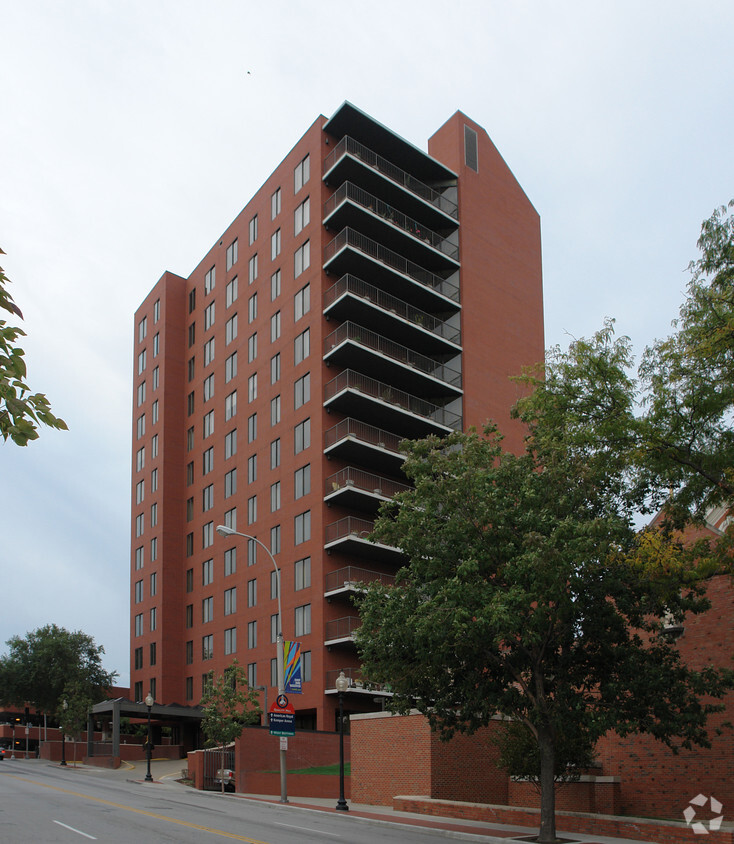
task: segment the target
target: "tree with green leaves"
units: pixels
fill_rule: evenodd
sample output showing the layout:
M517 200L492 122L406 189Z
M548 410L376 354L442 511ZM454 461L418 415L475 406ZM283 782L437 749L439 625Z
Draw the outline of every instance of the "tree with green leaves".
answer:
M56 714L62 733L62 741L65 741L65 735L71 735L73 740L73 763L76 764L76 747L82 733L86 729L88 721L88 714L95 701L90 694L89 686L77 679L70 681L65 687Z
M94 638L80 631L71 632L54 624L50 624L30 632L25 637L15 636L7 641L9 651L0 658L0 703L11 706L30 704L48 714L56 713L67 688L71 687L95 701L103 699L117 676L117 672L107 672L102 665L103 646L95 644Z
M225 789L224 772L224 759L225 747L239 738L245 726L257 722L261 714L257 690L249 687L244 669L235 659L224 671L221 675L215 676L211 671L208 677L200 704L203 709L203 716L201 726L209 744L219 747L220 757L220 781L222 793Z
M38 438L38 426L42 424L60 430L67 430L67 424L51 412L49 401L43 393L31 393L26 381L26 366L23 349L17 345L18 338L26 335L23 330L0 318L0 435L5 441L9 438L17 445L24 446L31 440ZM24 317L6 288L9 280L0 266L0 308L21 319ZM1 248L0 254L5 254Z
M597 739L613 728L621 735L644 731L672 747L707 744L706 717L720 708L716 702L734 683L731 671L689 671L666 636L661 618L703 612L709 605L691 552L666 534L637 532L633 525L634 496L629 494L629 472L637 440L634 413L635 386L626 373L630 362L629 341L614 337L611 323L591 340L574 342L568 352L551 354L541 377L525 376L534 390L519 403L514 414L527 426L526 451L518 456L504 451L498 430L489 425L482 434L459 432L405 444L404 470L415 486L384 505L371 538L402 549L408 559L393 587L372 583L359 601L363 624L357 635L365 674L372 682L389 683L394 691L391 707L401 713L416 706L445 738L458 731L472 733L499 714L514 721L515 745L533 739L541 796L540 842L555 840L555 781L570 764L587 761Z

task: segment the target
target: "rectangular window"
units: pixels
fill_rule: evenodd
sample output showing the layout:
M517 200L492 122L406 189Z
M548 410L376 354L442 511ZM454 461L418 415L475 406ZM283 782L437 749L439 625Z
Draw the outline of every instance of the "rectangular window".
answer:
M139 322L138 330L139 328L138 337L138 342L142 342L147 335L147 315Z
M250 579L247 583L247 604L248 608L256 607L257 603L257 579Z
M140 613L135 616L135 637L143 636L144 631L144 614Z
M237 411L237 392L236 390L225 397L225 421L228 421L236 415Z
M151 420L153 425L157 424L159 417L159 402L156 398L152 405L151 412Z
M248 561L248 567L254 565L257 560L257 542L253 539L248 539L247 547Z
M211 410L204 415L203 420L203 439L206 439L214 433L214 412L215 411Z
M237 428L225 435L225 459L228 459L237 453Z
M187 413L190 417L194 413L195 407L195 392L191 391L187 397Z
M195 340L196 336L195 323L191 323L188 328L188 347L190 348L194 346L196 341Z
M187 365L188 375L188 381L190 382L194 380L195 374L195 356L192 356L188 361Z
M257 357L257 331L248 338L248 363L252 363Z
M144 598L144 582L142 579L135 582L134 595L134 599L135 603L141 603Z
M236 573L236 548L226 549L224 556L224 573L226 577Z
M140 471L144 468L145 464L145 448L143 445L136 453L136 470Z
M215 319L215 302L213 301L205 308L204 315L204 325L205 331L209 329L213 326Z
M275 219L281 210L281 189L279 186L271 196L271 219Z
M247 469L248 471L248 484L254 483L257 479L257 455L253 453L248 459Z
M202 637L202 660L206 661L207 660L213 659L213 635L211 634L206 636Z
M196 288L193 288L189 293L188 303L189 309L189 313L191 313L195 310L196 304Z
M237 649L236 627L232 628L225 629L224 634L224 651L225 655L235 654Z
M193 677L190 676L185 678L185 699L188 701L192 701L194 696L193 681Z
M308 240L294 252L294 278L298 278L302 273L310 267L310 241Z
M281 337L281 312L278 311L271 316L270 325L270 338L271 344Z
M298 409L310 400L310 373L306 373L305 375L295 381L294 386L294 409Z
M224 524L233 530L236 530L237 526L237 514L236 507L226 510L224 516Z
M309 557L295 562L294 581L294 591L298 591L311 587L311 558Z
M213 520L203 525L202 530L202 545L203 549L211 547L214 542L214 525Z
M310 355L310 329L307 328L294 339L294 363L298 364Z
M205 274L204 285L205 295L207 295L214 289L215 285L215 267L213 267Z
M152 457L155 458L158 456L158 436L157 434L152 437L151 443L151 447Z
M194 572L193 568L186 569L186 592L189 593L193 592L194 588Z
M149 617L150 621L150 631L152 632L157 629L157 608L150 608L150 613Z
M257 435L257 412L248 417L248 443L252 443L256 439Z
M282 396L278 395L271 400L271 427L279 423L281 419L281 397Z
M185 660L187 665L193 664L193 640L185 642Z
M271 384L275 384L280 380L281 374L281 357L279 352L271 358Z
M210 623L213 619L213 597L210 596L202 600L202 623Z
M247 683L250 688L254 688L258 686L257 677L257 664L253 662L254 663L248 663L247 668Z
M296 207L294 214L294 234L297 236L310 222L310 198L307 198Z
M253 402L257 397L257 373L254 373L248 377L248 403Z
M150 583L149 590L151 598L157 594L157 572L153 572L150 576Z
M226 499L236 494L237 490L237 469L235 468L226 473L224 478L225 486L225 499Z
M253 649L257 647L257 621L249 621L248 624L248 649Z
M294 498L298 499L308 494L311 488L311 479L310 464L307 465L298 469L294 474Z
M277 229L271 236L271 260L275 260L280 253L281 249L281 230Z
M278 629L278 614L271 614L271 643L275 643L277 641ZM277 680L276 683L277 686Z
M158 504L153 502L150 509L150 521L151 527L155 527L157 524L157 514Z
M158 322L160 318L160 298L154 304L154 323Z
M248 500L248 525L253 524L257 519L257 496L251 496Z
M204 488L202 495L202 508L203 512L206 512L214 507L214 488L213 483Z
M136 670L143 669L143 647L139 647L135 648L134 655L134 666Z
M310 418L308 418L294 427L294 451L296 455L310 446L311 441Z
M311 539L311 514L309 510L303 513L298 515L294 519L294 544L300 544Z
M156 366L153 370L153 382L152 387L154 391L158 389L160 380L160 373L159 366Z
M194 497L188 497L186 504L186 521L191 522L194 517Z
M277 269L271 276L271 301L273 301L280 295L281 291L281 270Z
M312 659L311 661L312 651L306 651L301 654L302 668L302 680L309 683L312 679Z
M301 636L311 634L311 604L307 604L295 608L295 636Z
M144 567L144 546L139 546L135 551L135 569L139 570Z
M238 299L238 279L236 275L226 286L226 307L228 308Z
M238 329L238 316L236 313L231 317L229 318L225 324L225 345L229 345L237 337Z
M270 596L272 600L278 599L278 582L279 580L277 571L271 571L271 583Z
M249 223L249 245L252 245L258 237L258 217L256 213Z
M193 604L186 605L185 616L185 625L187 629L191 629L193 626Z
M257 293L254 293L249 297L248 302L248 323L252 323L257 317L258 308L257 303Z
M236 351L225 359L225 383L229 383L237 374L237 353Z
M304 315L310 311L310 284L307 284L294 295L294 317L295 321L300 320Z
M258 273L258 256L256 252L249 260L248 265L248 276L249 284L251 284L257 279Z
M204 402L208 401L213 397L214 393L214 372L204 379L203 388L203 394Z
M294 169L294 193L296 193L309 181L310 175L310 156L306 155Z
M136 518L136 537L140 537L144 532L144 514L139 514Z
M150 555L151 561L157 560L157 553L158 541L157 537L153 537L150 541Z
M145 479L139 481L136 485L136 504L141 504L144 500L144 495Z
M273 555L281 553L281 526L277 525L272 527L270 533L270 550Z
M194 536L192 532L186 535L186 554L187 558L193 556L194 552Z
M214 463L214 450L213 446L207 449L203 452L202 459L202 474L205 475L212 471Z
M279 480L271 485L270 493L271 501L271 512L275 512L281 508L281 484Z
M235 613L237 608L236 593L236 587L233 587L224 591L224 615L230 615Z
M226 254L226 270L229 271L232 267L238 260L238 240L236 239L227 247Z
M145 402L146 396L146 383L144 380L137 386L137 406L139 407Z
M145 348L138 354L138 375L142 374L146 367L147 361L147 352Z
M271 442L270 451L270 468L275 469L280 466L281 456L281 442L280 437Z
M207 586L213 582L214 575L213 560L209 559L202 563L202 585Z
M204 347L204 367L208 366L214 359L215 345L215 338L212 338L205 342Z
M137 420L137 438L139 439L145 435L145 414L143 413Z

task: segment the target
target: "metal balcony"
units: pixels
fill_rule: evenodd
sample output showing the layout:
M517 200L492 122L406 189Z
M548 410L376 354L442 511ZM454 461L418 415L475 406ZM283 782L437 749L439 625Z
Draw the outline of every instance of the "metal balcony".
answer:
M352 616L348 616L326 622L325 629L325 638L324 645L329 646L336 644L350 643L354 641L354 631L358 629L361 625L361 618L356 615Z
M344 182L324 204L323 224L328 228L339 230L356 223L358 228L366 234L375 236L381 241L390 241L402 253L417 260L443 267L455 268L459 261L459 248L457 243L438 233L422 222L408 215L377 196L350 182Z
M388 684L375 684L370 682L363 676L361 668L357 666L351 666L333 670L327 671L325 677L326 687L325 694L337 694L336 685L336 681L342 670L349 683L346 693L375 695L389 697L393 694Z
M326 574L325 579L325 597L331 597L341 594L353 593L359 591L361 585L379 582L384 585L395 585L395 575L388 574L350 565Z
M397 472L404 460L404 455L400 452L399 445L402 438L396 434L353 418L346 418L327 430L324 435L324 454L328 457L335 456L347 462L351 462L368 464L376 469L392 473Z
M460 371L433 359L352 322L345 322L324 339L324 360L328 363L334 362L339 365L360 370L377 371L398 388L410 388L412 393L430 397L444 395L456 397L462 394L462 375Z
M447 197L398 166L354 139L347 135L340 140L324 161L324 181L339 178L334 170L347 157L378 174L382 178L390 181L402 190L407 191L422 202L436 209L454 221L458 220L458 205Z
M324 501L328 503L336 503L347 508L354 509L367 510L375 512L381 503L390 499L399 492L407 491L412 488L406 484L350 466L346 467L326 478L324 485Z
M374 521L351 516L347 516L325 526L325 542L324 547L329 553L336 551L355 557L366 558L394 565L400 564L404 558L400 549L369 540L369 536L374 528Z
M350 369L345 369L324 386L324 407L337 410L345 415L361 419L370 424L380 422L389 426L393 431L400 432L404 438L419 438L434 433L442 435L461 428L462 420L461 415L446 408Z
M411 347L426 354L450 354L460 352L461 332L459 327L451 325L443 319L414 306L347 272L323 294L324 315L342 320L350 318L385 335L395 334L405 340Z
M458 309L460 296L458 284L450 278L441 276L347 226L324 249L324 270L341 275L348 272L359 273L359 268L376 283L382 282L397 295L408 299L418 307L431 311ZM451 275L458 279L458 270Z

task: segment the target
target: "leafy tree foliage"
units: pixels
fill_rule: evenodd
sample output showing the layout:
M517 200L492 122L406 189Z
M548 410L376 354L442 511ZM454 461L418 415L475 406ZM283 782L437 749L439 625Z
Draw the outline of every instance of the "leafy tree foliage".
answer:
M25 446L29 441L38 438L38 426L42 424L61 430L67 430L67 424L51 412L50 405L46 396L40 393L31 393L25 381L26 375L26 367L23 350L16 345L18 338L26 335L22 329L10 325L4 320L0 318L0 435L5 441L9 438L18 445ZM6 287L10 281L0 267L0 308L21 319L23 314L16 305ZM0 254L5 254L1 248Z
M62 731L62 741L65 740L65 735L71 735L73 739L73 760L76 764L76 743L87 726L88 714L95 701L91 695L88 685L77 679L68 683L65 687L56 712L56 716Z
M22 706L28 702L45 713L57 713L60 702L70 687L76 696L83 694L95 701L103 698L117 676L116 672L107 672L102 666L103 647L96 645L92 637L80 631L71 632L52 624L29 632L25 637L15 636L7 641L9 652L0 658L0 701L7 705Z
M225 746L235 741L241 734L244 727L257 721L261 713L258 701L258 692L248 686L244 669L235 659L224 671L221 675L215 676L211 671L207 680L201 702L204 713L201 725L208 742L220 748L220 769L224 768L224 754ZM220 779L222 792L225 786L223 774Z
M556 351L545 366L545 379L526 376L535 389L515 410L529 430L523 455L504 452L497 428L406 443L404 470L415 486L384 505L372 538L403 549L408 561L393 587L371 585L360 602L363 625L357 637L368 679L390 684L395 693L392 706L402 712L415 705L446 738L458 731L471 733L500 713L518 722L522 729L514 743L531 734L536 744L541 792L541 842L555 839L554 780L565 762L585 760L597 739L612 728L622 735L644 731L672 747L707 744L706 718L720 706L713 701L733 685L732 673L708 668L696 673L683 665L673 644L663 634L662 616L703 612L708 606L691 552L667 534L638 534L632 523L634 496L629 493L630 460L637 442L634 415L634 383L626 376L630 346L625 338L615 340L610 323L590 341L576 341L566 354Z

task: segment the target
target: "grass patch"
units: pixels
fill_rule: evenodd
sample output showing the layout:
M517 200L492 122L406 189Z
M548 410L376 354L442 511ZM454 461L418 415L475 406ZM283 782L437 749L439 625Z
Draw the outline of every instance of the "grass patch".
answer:
M339 775L339 762L331 765L317 766L299 769L288 769L288 773L293 774L322 775ZM344 766L344 772L346 776L349 776L351 772L351 766L348 761ZM278 771L271 771L268 773L278 773Z

